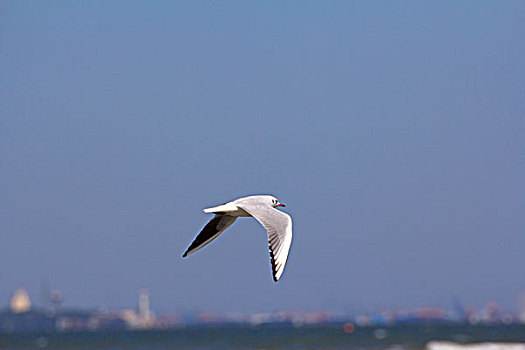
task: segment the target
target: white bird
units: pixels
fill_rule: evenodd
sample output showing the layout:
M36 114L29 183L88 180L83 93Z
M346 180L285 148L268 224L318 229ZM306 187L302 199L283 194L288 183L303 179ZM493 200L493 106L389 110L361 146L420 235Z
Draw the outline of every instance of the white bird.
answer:
M279 202L275 197L268 195L255 195L237 199L219 206L204 209L204 213L214 213L215 215L201 231L183 255L183 257L193 253L207 245L232 224L233 224L238 217L254 217L267 230L271 262L274 282L277 282L281 276L284 270L292 240L292 221L289 215L274 208L285 207L285 205Z

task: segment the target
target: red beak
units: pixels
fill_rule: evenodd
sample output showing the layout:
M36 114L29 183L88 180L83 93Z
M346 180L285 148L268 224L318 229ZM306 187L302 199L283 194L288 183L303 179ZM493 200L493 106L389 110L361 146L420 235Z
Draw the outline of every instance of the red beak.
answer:
M285 207L285 204L281 203L280 203L276 206L280 206Z

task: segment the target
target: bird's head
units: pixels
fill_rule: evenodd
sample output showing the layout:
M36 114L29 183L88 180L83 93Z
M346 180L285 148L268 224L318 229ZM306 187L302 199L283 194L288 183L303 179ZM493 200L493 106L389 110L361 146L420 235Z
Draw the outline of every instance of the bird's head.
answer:
M270 205L275 208L276 207L285 207L285 204L281 203L277 200L278 199L272 196L269 196Z

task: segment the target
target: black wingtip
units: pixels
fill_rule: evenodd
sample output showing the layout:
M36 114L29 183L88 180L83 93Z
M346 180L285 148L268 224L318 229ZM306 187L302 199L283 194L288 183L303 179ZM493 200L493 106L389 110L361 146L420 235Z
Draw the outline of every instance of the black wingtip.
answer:
M187 253L189 252L185 252L182 256L183 258L187 256L188 254Z

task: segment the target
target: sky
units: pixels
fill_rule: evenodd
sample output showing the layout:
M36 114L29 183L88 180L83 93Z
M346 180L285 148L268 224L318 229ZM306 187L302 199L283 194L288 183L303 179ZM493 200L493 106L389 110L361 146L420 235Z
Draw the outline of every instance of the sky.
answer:
M466 306L481 307L491 299L507 310L516 310L518 296L525 291L525 70L525 1L353 1L223 2L211 1L92 1L1 1L0 12L0 308L4 308L15 289L23 285L36 305L44 305L42 285L63 291L64 306L86 308L135 308L141 287L150 290L152 308L158 312L261 312L279 310L326 310L352 312L434 306L450 308L455 300ZM278 284L272 281L266 232L254 219L242 218L206 248L182 260L183 253L210 217L201 210L250 194L274 194L293 218L293 242L285 271Z

